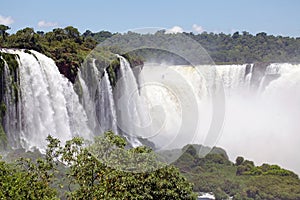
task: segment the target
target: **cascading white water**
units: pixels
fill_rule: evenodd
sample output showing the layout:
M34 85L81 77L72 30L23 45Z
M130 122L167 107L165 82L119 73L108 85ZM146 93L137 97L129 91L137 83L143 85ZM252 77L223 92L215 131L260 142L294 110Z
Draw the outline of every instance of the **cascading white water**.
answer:
M96 108L99 112L98 113L98 120L100 124L103 133L104 132L108 130L112 130L115 134L118 134L117 126L116 122L117 118L116 113L113 96L112 89L109 79L108 73L104 69L104 73L102 78L100 81L98 90L99 92L99 99L96 104Z
M78 79L82 89L82 102L88 116L90 126L94 131L94 133L98 135L104 133L105 131L112 130L116 134L118 134L116 110L114 103L113 94L112 88L110 83L108 73L104 68L102 76L101 74L96 66L95 59L93 59L91 63L81 70L91 70L92 73L83 78L80 70L78 74Z
M79 101L78 97L74 91L71 83L59 73L58 69L53 60L35 51L30 51L30 54L20 50L9 50L8 52L19 56L20 85L21 99L18 103L22 111L19 123L22 122L22 126L19 133L9 133L20 136L22 146L27 149L35 147L43 151L46 146L46 138L49 134L60 139L62 142L72 138L74 136L81 136L87 139L92 139L92 134L87 125L87 118L84 110Z
M99 130L99 124L97 123L97 119L95 107L95 103L91 97L89 91L88 87L86 84L86 83L82 77L81 72L79 70L77 75L79 83L81 87L81 89L82 95L81 93L82 99L81 97L82 104L87 115L88 123L88 124L90 128L93 132L94 134L98 134Z
M246 76L245 79L245 83L248 88L248 91L251 87L251 82L253 71L254 64L251 64L249 72Z
M210 124L213 113L210 97L212 93L217 92L221 80L224 88L225 96L220 100L225 101L225 119L224 124L219 141L215 141L218 146L224 147L233 161L237 156L242 155L249 159L254 160L258 165L263 162L276 163L300 173L300 163L297 152L300 145L300 138L298 133L300 129L299 123L297 122L300 117L300 65L284 64L272 64L267 67L262 79L264 86L260 86L261 92L258 93L260 83L257 84L251 83L253 76L258 76L254 72L254 65L252 65L246 74L246 65L215 66L214 65L216 74L211 74L199 73L195 68L186 66L165 66L164 65L145 65L142 72L145 80L152 76L161 78L152 79L155 82L142 88L144 97L146 98L150 108L154 106L160 106L161 110L157 112L151 112L152 123L160 124L162 129L154 138L148 138L157 144L163 146L167 144L172 143L171 147L178 146L182 146L188 143L195 143L206 144L204 139ZM197 114L190 109L190 116L183 116L181 113L191 105L183 97L187 94L183 92L190 89L196 95L188 98L195 98L197 102L198 115L194 117L193 113ZM181 126L189 126L189 123L182 123L183 118L187 118L192 121L192 117L198 118L198 128L192 133L186 128L182 137L178 136ZM172 74L176 73L180 75L176 79ZM214 66L200 66L203 68ZM165 123L156 122L160 120Z
M144 83L141 88L141 94L146 99L147 105L150 111L149 114L151 117L151 127L148 139L154 142L159 150L174 148L176 148L185 144L201 140L203 142L205 135L201 134L207 132L207 125L210 120L210 115L204 116L198 112L201 108L205 109L207 114L211 108L209 104L205 99L210 97L205 78L198 73L196 68L187 66L172 66L158 65L153 63L151 64L146 64L143 68L141 75L143 77ZM199 114L201 119L201 126L197 127L198 119ZM203 104L196 104L195 99L199 102L203 99ZM204 108L204 101L208 106ZM194 133L196 131L200 134L196 135Z
M3 69L4 75L2 84L3 88L0 89L2 89L3 99L6 106L6 114L4 120L4 130L6 130L8 135L8 139L9 143L16 147L19 147L19 140L18 135L17 135L13 133L20 132L21 130L21 125L22 127L21 120L21 104L19 103L16 104L15 102L19 102L21 99L20 92L14 89L19 81L19 75L17 70L16 73L16 82L14 83L13 77L11 77L12 72L10 70L5 60L4 61L4 71ZM6 93L6 95L3 94Z
M259 84L258 93L260 94L264 91L266 86L267 86L270 81L271 80L268 80L270 77L279 76L283 74L288 73L294 69L298 67L298 66L293 64L287 63L273 63L268 66L267 67L264 73L264 75L261 80Z
M226 95L229 96L233 95L232 93L242 93L248 92L249 87L250 89L251 74L246 75L246 65L219 65L221 66L216 66L217 75L221 80L223 87L225 90Z
M154 64L145 64L142 73L142 77L148 84L141 88L143 96L147 101L149 108L156 108L156 111L150 112L152 123L152 131L150 139L160 148L175 148L190 143L199 143L207 145L213 145L216 143L205 141L213 113L213 106L211 102L213 93L223 89L221 86L222 82L227 97L233 94L250 88L250 74L247 80L246 73L246 65L231 65L217 66L215 69L210 66L200 66L196 67L188 66L170 66Z
M115 96L117 110L118 120L118 126L122 131L128 137L130 141L133 146L137 146L142 145L137 138L140 137L147 137L149 129L147 126L149 123L149 117L147 108L145 103L145 99L140 96L139 86L132 70L128 61L124 57L117 55L120 60L120 77L118 80L115 91L116 91L116 98Z

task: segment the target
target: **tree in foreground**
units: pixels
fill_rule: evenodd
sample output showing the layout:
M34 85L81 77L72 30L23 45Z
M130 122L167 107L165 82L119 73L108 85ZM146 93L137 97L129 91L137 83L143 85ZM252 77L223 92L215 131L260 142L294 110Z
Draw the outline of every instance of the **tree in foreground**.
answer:
M192 185L179 173L178 169L172 166L167 166L159 162L152 150L147 147L128 148L125 139L115 135L109 131L102 136L96 137L92 144L86 144L82 138L75 138L63 144L57 139L50 136L47 137L48 144L45 155L41 156L41 153L33 152L30 159L24 156L15 163L8 164L8 163L0 160L0 199L94 199L150 199L179 199L197 199L192 190Z
M58 163L64 163L67 169L66 177L68 182L67 186L69 190L67 196L71 199L176 199L196 199L195 195L192 191L192 186L179 172L174 166L167 166L158 161L152 150L146 147L127 148L125 139L115 135L110 131L105 133L104 137L102 136L95 138L94 144L88 145L84 144L83 138L74 138L61 147L59 140L49 136L47 139L49 143L46 155L47 163L52 163L53 168Z
M0 199L58 199L56 189L50 187L49 182L50 184L50 177L48 173L48 168L45 161L39 160L35 164L27 159L23 159L20 163L20 165L9 164L3 161L0 161Z

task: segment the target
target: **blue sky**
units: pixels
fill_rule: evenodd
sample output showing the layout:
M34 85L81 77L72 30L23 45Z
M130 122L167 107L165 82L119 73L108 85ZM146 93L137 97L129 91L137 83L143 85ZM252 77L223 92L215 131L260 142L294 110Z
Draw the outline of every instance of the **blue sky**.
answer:
M171 30L200 32L204 30L208 32L219 32L232 33L236 31L247 31L254 34L263 31L270 34L300 37L300 1L296 0L188 0L104 0L106 1L98 0L73 1L67 0L45 0L43 1L31 0L22 1L18 0L0 0L0 23L6 23L12 28L11 32L26 27L32 27L36 30L42 30L46 31L51 30L56 27L64 27L70 25L75 26L82 32L88 29L93 31L108 30L112 32L122 32L133 29L145 27L161 27L166 29L170 29L175 26L179 26Z

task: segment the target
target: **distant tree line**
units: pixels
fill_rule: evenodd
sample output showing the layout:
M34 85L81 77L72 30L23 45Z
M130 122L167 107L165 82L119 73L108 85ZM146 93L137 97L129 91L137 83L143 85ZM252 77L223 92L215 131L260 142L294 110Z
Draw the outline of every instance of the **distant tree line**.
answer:
M241 32L236 32L232 34L218 33L212 33L204 32L200 34L188 33L166 34L164 30L163 30L149 36L149 34L143 35L132 32L125 33L120 37L128 37L127 42L138 41L143 44L143 40L155 40L160 41L162 40L167 41L175 35L179 35L182 34L191 38L201 44L215 62L220 64L237 63L273 62L300 62L300 37L295 38L293 37L288 37L269 35L267 33L263 32L253 35L246 31ZM91 33L87 30L83 35L90 37L97 41L98 43L102 42L106 39L116 35L106 31L102 31L97 33ZM163 53L157 51L152 53L152 57L157 57Z
M239 63L267 62L300 62L300 37L295 38L291 37L275 36L262 32L255 35L253 35L245 31L241 32L243 33L236 32L233 34L227 34L221 33L217 34L205 32L201 34L195 35L192 33L184 33L199 42L209 53L215 62L222 62L226 63L230 62Z
M188 33L166 34L164 30L156 32L155 34L148 34L142 35L137 33L129 32L121 35L120 38L126 38L118 42L123 46L122 42L135 45L140 42L141 46L150 41L161 41L164 45L177 35L182 34L191 38L199 43L208 53L215 63L219 64L242 63L269 62L300 62L300 38L278 36L268 35L267 33L263 32L253 35L248 32L244 31L241 33L236 31L234 34L214 33L210 33L204 32L200 34ZM104 41L103 35L106 39L116 35L102 31L94 34L83 34L94 39L98 42ZM161 58L167 55L163 52L155 50L145 53L145 51L139 54L148 58L154 58L163 59ZM173 60L177 60L178 64L182 64L182 60L173 56ZM184 47L187 52L194 49L185 48Z
M49 32L37 31L35 32L33 28L25 28L12 34L8 34L9 27L4 25L0 25L0 47L5 48L13 48L32 49L40 52L54 59L59 68L60 72L74 82L76 77L77 71L80 65L89 53L100 43L113 36L118 39L120 45L142 45L154 41L158 41L167 46L168 42L177 37L183 35L196 41L206 50L214 62L218 64L241 63L268 62L300 62L300 38L278 36L268 35L264 32L253 35L245 31L232 34L217 33L210 33L204 32L200 34L188 33L166 34L164 30L158 31L154 34L141 34L130 32L124 34L114 33L107 31L102 31L94 33L88 29L84 33L80 33L77 28L70 26L63 28L56 28ZM170 55L166 52L148 49L134 54L146 60L151 58L161 60L167 57L170 60L175 64L185 64L183 60L175 55ZM193 48L185 47L179 47L183 48L186 54L193 53Z

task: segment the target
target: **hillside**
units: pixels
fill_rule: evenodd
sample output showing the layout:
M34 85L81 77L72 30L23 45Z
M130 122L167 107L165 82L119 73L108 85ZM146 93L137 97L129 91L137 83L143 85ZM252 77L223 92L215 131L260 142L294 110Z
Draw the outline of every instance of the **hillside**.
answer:
M300 180L296 174L288 170L283 169L277 165L264 164L260 166L255 166L253 161L246 160L242 157L238 157L234 163L229 160L225 151L219 148L215 148L208 154L204 157L199 155L200 149L204 149L199 145L188 145L183 148L186 149L179 159L174 162L174 166L178 167L183 175L191 182L194 184L194 191L201 192L213 192L217 200L218 199L226 199L230 197L234 199L300 199Z

